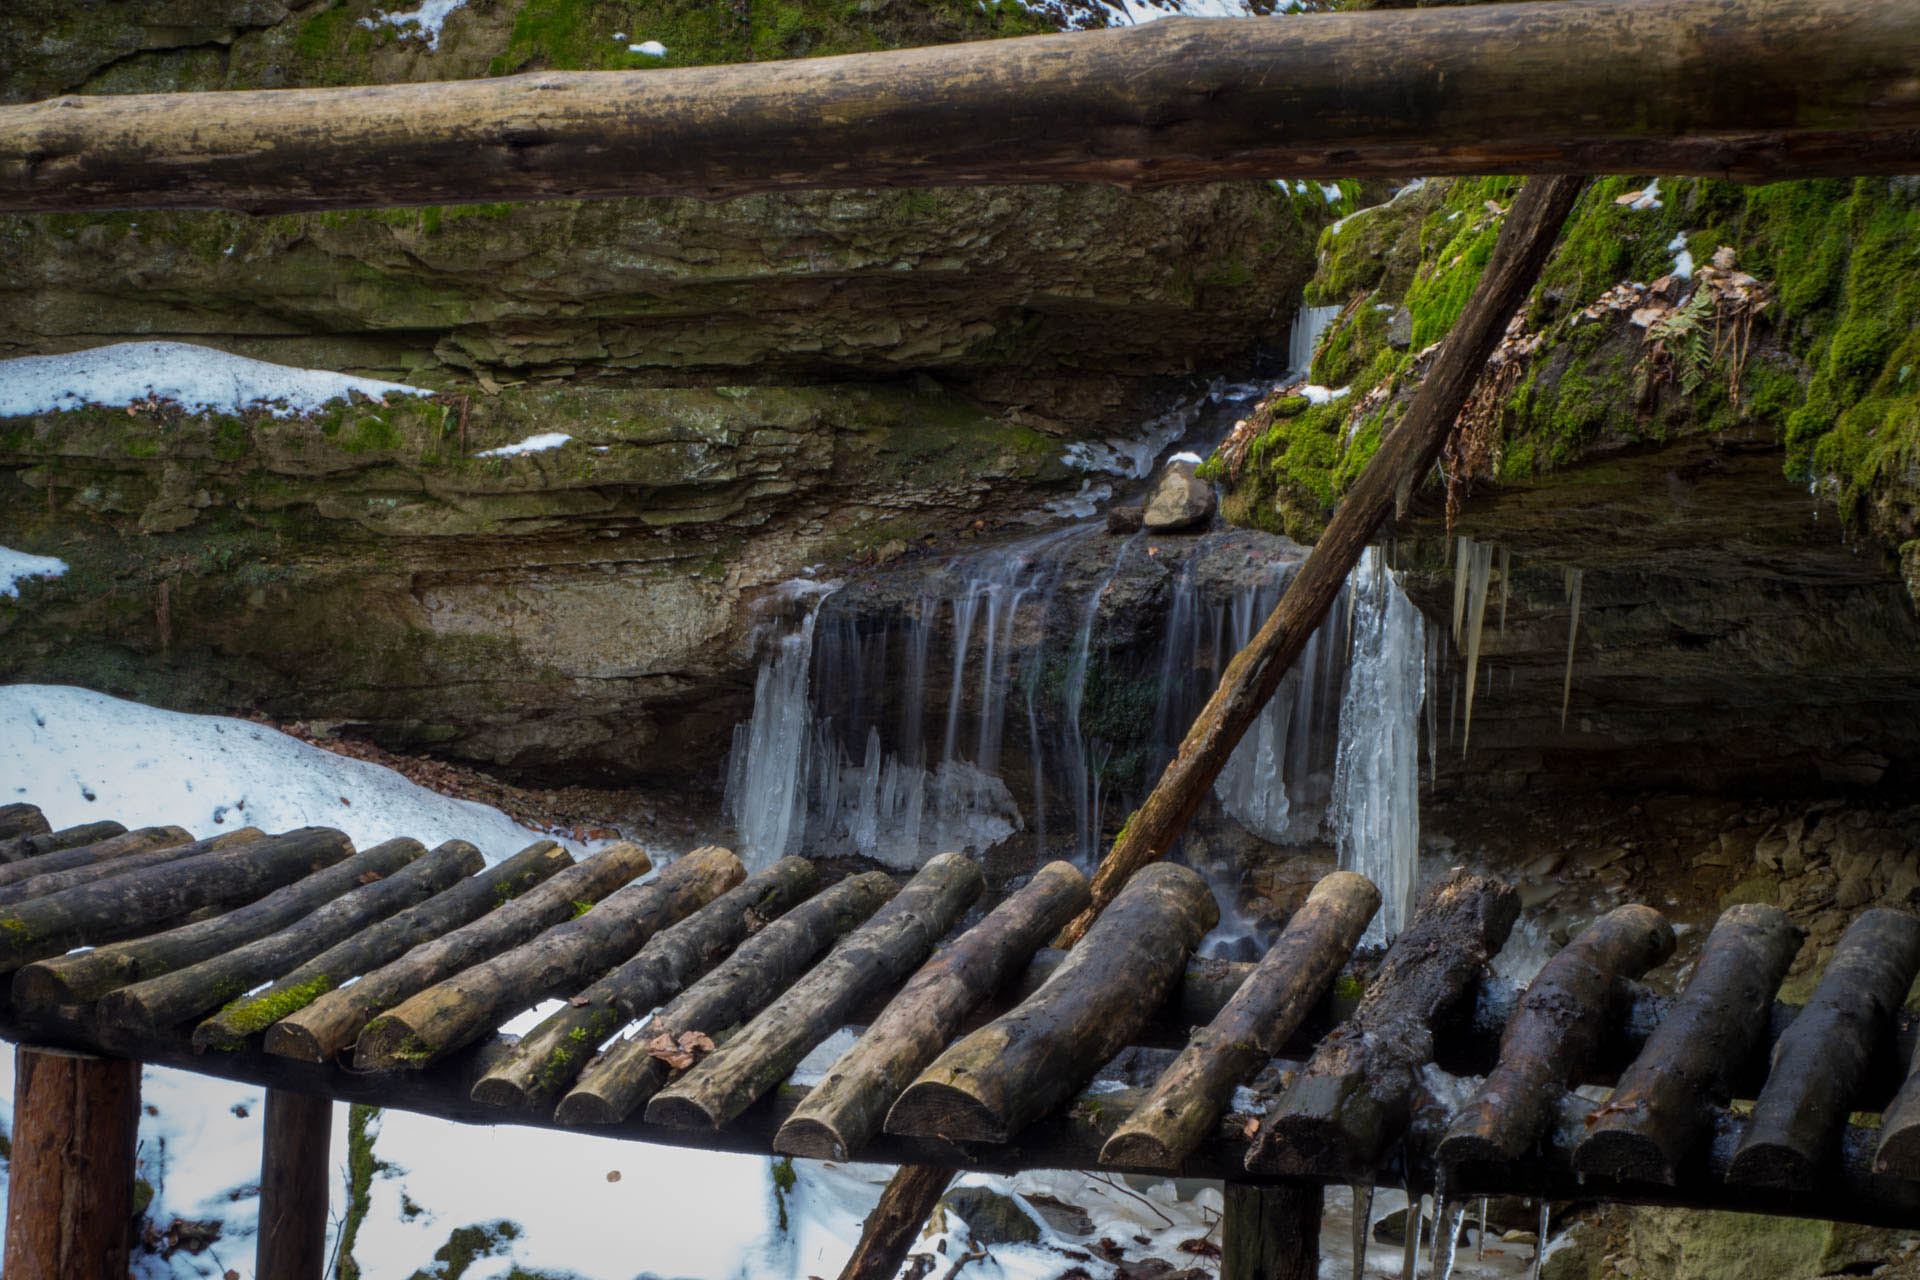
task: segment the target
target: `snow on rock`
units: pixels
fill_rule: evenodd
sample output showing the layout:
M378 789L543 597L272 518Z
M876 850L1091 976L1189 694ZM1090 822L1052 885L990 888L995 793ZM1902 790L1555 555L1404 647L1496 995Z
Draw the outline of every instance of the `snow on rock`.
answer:
M40 806L55 829L108 818L136 826L176 824L202 837L249 825L275 832L315 824L343 830L359 848L405 834L431 846L454 838L470 841L495 863L542 836L488 806L434 794L384 766L336 755L252 721L170 712L71 686L0 685L0 803L30 802Z
M1319 405L1343 398L1350 394L1351 386L1334 389L1309 384L1300 388L1298 394L1307 399L1311 404Z
M566 433L542 433L512 444L478 452L474 457L496 457L519 456L559 448L573 438Z
M174 342L128 342L65 354L0 360L0 418L81 408L89 404L122 407L158 401L173 404L188 412L236 413L259 408L281 417L314 412L354 390L377 400L388 394L431 395L428 390L399 383L270 363L198 345Z
M1692 277L1695 266L1695 261L1687 246L1687 234L1683 231L1676 234L1666 247L1666 251L1675 255L1672 275L1679 279L1686 280Z
M68 567L66 563L54 557L29 554L0 546L0 597L18 597L18 583L28 578L53 579L65 573Z
M629 52L657 58L665 57L668 51L665 45L656 40L650 40L636 44L631 44L627 47Z
M424 38L429 48L436 48L443 24L452 11L464 4L465 0L423 0L422 4L413 10L375 15L361 20L361 26L376 29L383 25L392 27L404 35L417 35Z

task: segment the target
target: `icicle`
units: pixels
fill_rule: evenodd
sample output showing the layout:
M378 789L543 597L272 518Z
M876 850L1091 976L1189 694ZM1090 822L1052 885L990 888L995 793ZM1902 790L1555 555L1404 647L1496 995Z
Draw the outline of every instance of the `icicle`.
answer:
M1571 678L1579 618L1584 571L1580 569L1567 569L1566 573L1566 588L1570 603L1569 634L1565 673L1563 683L1563 698L1561 727L1564 731L1570 700Z
M1476 1243L1476 1259L1484 1259L1487 1227L1487 1220L1489 1200L1484 1196L1479 1199L1478 1212L1478 1231Z
M1442 1201L1436 1208L1433 1248L1433 1273L1436 1280L1451 1280L1456 1263L1458 1238L1468 1206L1464 1200L1448 1203Z
M1423 673L1424 701L1427 726L1428 752L1430 775L1430 788L1437 788L1437 678L1440 662L1441 634L1436 630L1430 637L1427 660Z
M1511 574L1511 550L1502 546L1498 552L1498 570L1501 587L1499 632L1503 639L1506 633Z
M1539 1202L1539 1213L1534 1256L1529 1270L1529 1280L1541 1280L1549 1226L1550 1202L1544 1199Z
M1467 687L1460 751L1464 757L1470 742L1471 721L1482 641L1489 577L1494 549L1491 545L1470 546L1469 597L1467 604L1468 623L1466 683Z
M1450 673L1449 712L1449 736L1450 744L1458 743L1459 737L1458 702L1459 688L1459 678L1457 673Z
M1409 1196L1401 1276L1406 1280L1415 1280L1418 1274L1418 1257L1425 1197L1414 1194Z
M1353 1187L1351 1235L1352 1267L1351 1280L1362 1280L1370 1237L1371 1213L1374 1196L1374 1187L1370 1184Z
M1473 544L1469 538L1461 536L1456 538L1457 551L1454 574L1454 590L1452 620L1452 634L1456 646L1462 642L1462 629L1465 612L1469 565Z

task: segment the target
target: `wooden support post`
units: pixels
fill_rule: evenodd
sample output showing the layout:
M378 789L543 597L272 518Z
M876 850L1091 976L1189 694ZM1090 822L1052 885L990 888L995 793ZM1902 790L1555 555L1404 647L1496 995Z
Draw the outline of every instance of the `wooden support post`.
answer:
M139 1063L60 1049L22 1047L16 1051L16 1076L4 1262L6 1280L67 1280L128 1275L140 1082Z
M327 1097L271 1088L266 1092L261 1173L261 1196L255 1270L256 1280L320 1280L325 1272L330 1183L329 1162L333 1101Z
M1319 1236L1323 1212L1323 1188L1316 1183L1292 1182L1263 1186L1229 1181L1224 1184L1225 1199L1220 1280L1315 1280L1319 1272Z
M1136 871L1165 855L1189 823L1245 732L1269 701L1327 613L1363 551L1391 512L1404 508L1414 487L1426 477L1515 310L1531 291L1583 184L1582 178L1556 177L1527 181L1511 204L1486 268L1402 420L1383 441L1330 518L1326 530L1255 637L1233 659L1153 789L1100 864L1092 882L1092 904L1064 930L1057 945L1072 946Z
M864 1223L862 1235L837 1280L894 1280L911 1246L958 1170L946 1166L901 1165Z

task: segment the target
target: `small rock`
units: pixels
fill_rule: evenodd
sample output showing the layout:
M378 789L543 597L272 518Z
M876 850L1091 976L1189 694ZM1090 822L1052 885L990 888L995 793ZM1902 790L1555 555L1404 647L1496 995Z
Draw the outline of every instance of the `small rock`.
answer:
M1388 320L1387 331L1387 339L1390 346L1398 350L1404 350L1410 347L1413 334L1413 320L1410 310L1404 306L1398 306Z
M1843 910L1852 910L1865 905L1874 899L1869 879L1865 874L1850 874L1839 880L1834 893L1834 905Z
M1041 1235L1040 1226L1013 1198L984 1187L955 1187L942 1198L941 1206L965 1223L975 1245L1014 1243L1037 1243Z
M1117 506L1109 509L1106 519L1106 525L1108 532L1116 534L1128 534L1139 532L1143 526L1144 506Z
M1190 528L1210 520L1215 510L1216 499L1211 485L1196 478L1197 464L1176 460L1165 467L1145 508L1143 522L1145 529L1174 530Z

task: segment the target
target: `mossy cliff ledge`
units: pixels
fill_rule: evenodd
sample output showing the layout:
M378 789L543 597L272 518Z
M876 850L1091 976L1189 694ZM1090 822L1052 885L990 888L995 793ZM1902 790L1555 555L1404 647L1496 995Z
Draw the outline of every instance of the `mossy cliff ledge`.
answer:
M162 405L70 411L0 421L0 545L66 559L71 572L0 603L0 679L74 682L175 707L355 723L385 742L528 770L708 777L751 696L752 657L742 644L759 594L811 564L837 564L1036 511L1090 479L1063 459L1073 442L1126 436L1205 374L1285 338L1288 306L1311 271L1313 240L1343 205L1257 183L1133 193L1090 187L805 193L724 201L616 200L251 217L213 212L43 216L0 219L0 356L51 354L135 339L198 343L269 361L375 376L428 389L430 396L340 402L309 418L187 415ZM432 38L366 0L287 7L251 0L171 15L113 5L71 25L62 6L27 3L0 15L0 44L32 52L0 72L0 101L79 93L270 87L494 75L543 67L636 67L773 58L1029 33L1046 23L1015 5L750 5L468 0ZM488 451L544 433L571 437L549 451L488 458ZM628 50L658 39L664 59Z
M1625 177L1598 181L1585 193L1536 289L1469 406L1454 447L1397 530L1394 554L1431 623L1452 633L1459 533L1505 549L1512 573L1493 570L1469 753L1441 751L1462 784L1524 787L1538 784L1809 787L1905 781L1920 740L1920 541L1920 186L1906 179L1782 183L1752 188L1714 181ZM1488 258L1516 180L1495 178L1420 185L1325 232L1308 301L1343 308L1316 353L1312 382L1347 393L1317 405L1295 395L1263 404L1210 468L1231 483L1224 509L1235 522L1310 538L1407 406L1431 351L1457 316ZM1464 663L1450 637L1439 689L1440 733L1464 717ZM1566 726L1560 716L1572 613L1567 573L1583 575Z

